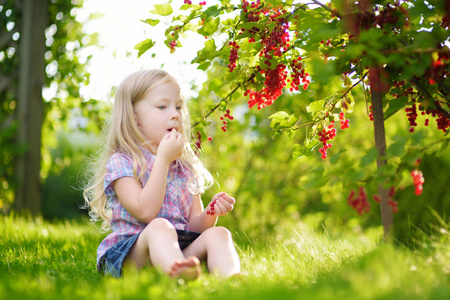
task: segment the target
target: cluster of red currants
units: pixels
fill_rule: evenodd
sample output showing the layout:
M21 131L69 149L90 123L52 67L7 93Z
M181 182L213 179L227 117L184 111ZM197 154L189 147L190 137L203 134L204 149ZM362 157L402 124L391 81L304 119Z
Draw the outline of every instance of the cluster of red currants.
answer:
M198 150L200 150L202 146L202 136L200 132L198 132L196 133L195 146L195 151L194 151L197 156L198 154Z
M214 206L215 206L217 200L212 201L209 205L209 210L208 210L205 212L209 215L213 215L215 214L215 210Z
M388 194L389 198L388 201L388 205L391 206L393 213L397 213L398 211L398 204L397 202L393 200L393 196L394 196L396 192L395 187L391 187L389 192ZM378 203L381 203L381 198L377 194L373 195L373 200Z
M323 39L320 43L327 46L333 46L331 44L332 40L330 39L329 39L325 42Z
M169 42L169 45L170 49L174 50L177 44L177 42L176 41L173 41Z
M230 40L229 45L231 48L229 58L229 63L228 67L231 73L236 67L236 63L238 56L238 49L240 48L239 45L237 45L236 41L231 42Z
M207 4L206 1L203 1L198 4L200 5L206 5Z
M261 109L272 104L282 93L282 91L286 84L287 74L284 63L280 63L275 69L268 68L264 70L261 70L261 73L265 75L265 80L264 87L259 91L255 91L248 89L244 94L244 96L249 96L248 105L250 109L257 104L258 109Z
M349 124L350 120L349 119L345 119L345 115L342 111L339 115L341 127L342 130L349 128Z
M221 128L223 132L226 132L227 130L227 121L225 120L226 118L233 121L234 117L230 115L230 111L228 108L226 111L226 114L223 114L225 115L219 118L223 121L223 126Z
M323 143L323 147L318 149L320 150L319 151L322 155L322 159L326 159L327 155L327 148L331 148L332 144L327 142L333 139L336 135L336 132L334 120L332 120L330 124L320 132L318 133L319 137L319 141Z
M251 9L255 9L255 8L259 7L261 1L259 0L258 0L255 2L251 2L251 4L247 1L245 0L240 1L242 2L242 8L245 14L246 13L248 12L248 6L252 7L251 8ZM257 13L256 11L255 13ZM252 20L251 22L253 22Z
M353 207L357 211L360 216L364 213L368 213L370 210L370 204L367 199L367 195L364 188L365 187L359 187L359 192L357 196L355 190L351 190L351 191L348 197L348 204Z
M270 20L271 24L265 29L261 30L256 27L248 31L251 35L248 42L255 42L256 35L261 40L262 48L259 55L264 60L264 64L259 72L264 76L264 86L261 90L247 89L244 95L249 97L248 104L251 109L254 105L261 109L272 104L282 93L283 89L286 85L288 74L286 64L274 60L275 57L281 57L290 47L289 23L283 15L288 11L282 11L278 8L274 7L260 7L260 0L250 3L246 0L242 0L242 7L246 17L249 22L255 22L259 20L261 15ZM308 88L310 82L301 62L301 57L298 61L294 59L290 64L292 71L291 77L292 81L291 86L291 91L298 90L298 85L303 84L304 90Z
M450 58L447 53L439 53L437 59L432 62L430 67L427 71L424 76L428 79L428 83L432 85L436 84L436 81L438 81L443 78L447 78L450 74L448 70L448 62Z
M415 193L418 197L419 196L422 194L423 188L424 179L423 174L421 171L417 170L412 170L411 173L412 178L413 178L415 189Z
M202 136L200 132L197 132L196 135L195 142L195 146L194 153L198 156L199 156L199 152L197 152L201 149L202 145ZM208 137L207 139L208 141L212 141L212 137Z
M373 121L374 120L373 117L372 105L370 105L369 108L369 117L370 121Z
M414 99L412 104L411 107L406 107L405 110L406 111L410 127L409 130L409 132L413 133L414 131L414 127L418 125L417 124L416 120L418 115L417 113L417 109Z
M419 108L421 111L421 115L425 116L426 115L430 115L436 119L437 128L445 133L450 126L450 119L440 110L436 108L434 109L428 109L424 110L419 104ZM418 115L417 110L417 106L414 102L410 107L406 107L405 110L406 111L410 127L409 130L411 133L414 132L414 128L418 125L416 121ZM424 123L425 127L429 125L429 120L430 119L426 118ZM438 107L440 103L435 103L436 107ZM448 108L450 108L450 104L448 104Z
M402 93L398 94L393 94L393 97L396 98L403 96L413 99L411 105L405 108L410 127L409 130L412 133L417 125L418 109L422 116L429 115L436 119L437 128L445 133L450 126L450 120L447 116L443 111L445 109L450 109L450 103L448 103L446 108L441 107L441 104L437 101L434 102L434 108L432 103L426 109L420 104L418 100L411 96L417 95L417 93L413 87L403 88L407 81L398 81L393 83L393 87L402 89ZM425 120L424 125L427 126L429 125L429 120L428 116ZM422 97L418 99L425 99L422 95ZM441 65L442 61L437 64ZM425 77L429 77L426 73Z
M292 92L294 90L298 90L300 85L303 85L303 89L306 90L310 84L310 80L308 79L309 73L306 73L306 72L301 61L302 57L298 57L298 59L293 59L291 65L292 72L291 74L291 78L292 78L290 91ZM289 78L287 81L290 82Z
M433 110L435 111L429 112L431 113L433 117L437 116L436 120L437 124L437 128L441 130L445 133L447 130L447 128L450 128L450 119L445 116L442 112L438 110ZM448 104L449 109L450 108L450 104ZM427 112L428 114L428 111Z
M184 4L192 5L190 4L192 4L192 1L190 0L184 0Z

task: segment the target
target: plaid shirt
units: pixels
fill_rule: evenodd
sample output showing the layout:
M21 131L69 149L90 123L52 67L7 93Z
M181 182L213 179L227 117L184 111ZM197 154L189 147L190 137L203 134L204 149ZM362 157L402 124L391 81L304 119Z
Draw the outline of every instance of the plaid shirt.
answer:
M140 222L126 211L119 200L112 184L116 180L123 177L134 177L133 168L133 160L128 156L121 153L114 153L108 161L106 167L106 174L104 180L104 188L107 199L108 206L112 211L112 218L110 223L110 227L112 231L100 244L97 251L97 264L102 256L111 246L140 232L148 225ZM176 229L189 230L188 218L193 197L193 195L188 191L187 184L189 173L177 159L175 165L169 169L166 190L162 206L157 216L168 220L173 224ZM156 157L147 150L143 150L144 156L148 164L147 169L141 180L141 185L144 186L148 180L152 167ZM139 175L140 168L136 171Z

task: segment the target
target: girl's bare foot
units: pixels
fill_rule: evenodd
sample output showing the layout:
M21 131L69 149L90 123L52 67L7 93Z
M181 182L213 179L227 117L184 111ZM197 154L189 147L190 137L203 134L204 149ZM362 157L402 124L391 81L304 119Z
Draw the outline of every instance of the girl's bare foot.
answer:
M178 260L173 264L168 273L170 277L175 278L181 278L187 280L193 280L197 279L200 275L201 271L200 264L200 262L197 257L193 256L180 260Z

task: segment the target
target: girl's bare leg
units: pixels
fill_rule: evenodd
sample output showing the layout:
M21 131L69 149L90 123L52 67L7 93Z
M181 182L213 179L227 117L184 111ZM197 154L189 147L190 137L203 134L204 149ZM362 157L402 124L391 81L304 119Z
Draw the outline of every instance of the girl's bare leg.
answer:
M214 227L206 230L190 245L186 248L183 252L186 257L194 256L203 261L206 260L208 269L211 273L216 273L221 276L227 277L240 274L240 262L230 232L225 227Z
M178 240L176 231L172 224L165 219L157 218L147 225L147 226L140 235L135 244L130 251L124 262L124 266L132 264L139 269L149 263L154 266L159 268L164 272L168 274L172 277L181 277L187 279L196 279L200 274L200 261L195 257L184 256L178 245Z

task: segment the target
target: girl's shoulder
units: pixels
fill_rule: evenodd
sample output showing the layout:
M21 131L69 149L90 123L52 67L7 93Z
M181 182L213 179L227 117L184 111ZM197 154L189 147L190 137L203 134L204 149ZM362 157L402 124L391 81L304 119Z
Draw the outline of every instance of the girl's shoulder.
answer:
M114 152L109 158L106 164L106 168L111 171L113 170L120 169L125 167L125 168L129 167L133 165L133 161L130 155L128 155L124 153L118 152Z
M109 162L122 161L128 161L132 160L131 156L127 154L120 152L116 152L112 154L108 160L108 164Z
M133 166L135 158L138 162L141 161L145 161L146 165L148 166L152 166L156 156L149 151L145 149L141 149L141 152L134 155L128 154L129 153L117 152L113 153L108 160L107 165L107 167L113 168L116 166L121 166L125 165L129 166Z

